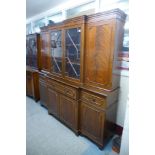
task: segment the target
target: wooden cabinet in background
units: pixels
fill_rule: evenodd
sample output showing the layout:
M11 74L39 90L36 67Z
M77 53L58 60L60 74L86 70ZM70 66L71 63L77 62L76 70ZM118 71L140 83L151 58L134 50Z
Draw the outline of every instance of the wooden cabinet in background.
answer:
M41 66L40 61L41 56L40 49L41 48L40 41L40 36L41 35L37 34L26 35L26 95L32 97L37 101L40 99L39 90L39 75L38 73Z
M108 11L86 16L82 16L69 19L63 21L52 25L41 28L41 59L42 65L39 78L40 82L40 87L41 103L43 103L47 106L49 113L58 118L62 122L73 130L75 133L83 135L87 137L93 141L101 148L105 147L105 143L113 133L114 126L116 122L116 114L119 86L120 75L117 69L118 53L122 51L124 25L126 16L125 13L118 9Z
M31 69L27 69L26 74L26 95L31 97L34 98L35 101L38 101L40 99L39 86L39 81L38 72L35 72L37 71Z
M41 59L41 55L40 48L41 50L40 38L40 34L29 34L31 35L27 35L26 38L26 66L30 67L37 70L40 70L41 64L40 65L41 61L40 63Z

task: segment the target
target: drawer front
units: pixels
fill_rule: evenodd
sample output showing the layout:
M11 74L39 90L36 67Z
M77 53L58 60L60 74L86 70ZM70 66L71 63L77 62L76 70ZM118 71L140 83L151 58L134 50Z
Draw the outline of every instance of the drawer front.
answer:
M100 106L105 108L106 106L106 101L104 97L102 98L103 97L99 97L90 93L89 93L82 91L81 94L81 98L82 100L95 105Z
M75 99L77 98L77 90L76 89L62 84L52 80L48 79L48 83L51 87L57 91L58 91L63 94L72 98Z
M62 93L64 93L64 87L65 89L64 85L61 84L57 82L52 81L52 85L54 89ZM51 84L51 83L50 82L50 84Z
M64 94L74 99L78 98L77 97L77 93L76 89L66 86L65 86L64 90Z

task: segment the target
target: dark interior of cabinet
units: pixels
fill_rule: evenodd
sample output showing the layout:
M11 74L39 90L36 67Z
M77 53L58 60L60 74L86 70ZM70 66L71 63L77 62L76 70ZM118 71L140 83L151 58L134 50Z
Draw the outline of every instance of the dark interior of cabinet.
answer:
M74 28L70 29L67 29L65 33L65 52L66 50L65 57L65 63L66 61L65 67L66 65L65 70L65 75L67 75L67 76L79 79L80 77L80 48L81 42L80 44L81 36L81 29L79 28Z
M61 74L62 72L62 34L61 30L57 30L59 31L52 31L51 34L51 60L52 68L52 72L59 73Z
M37 42L35 41L37 41L35 37L33 37L28 39L27 38L26 47L26 65L36 68L38 67L37 64L38 66L37 61Z

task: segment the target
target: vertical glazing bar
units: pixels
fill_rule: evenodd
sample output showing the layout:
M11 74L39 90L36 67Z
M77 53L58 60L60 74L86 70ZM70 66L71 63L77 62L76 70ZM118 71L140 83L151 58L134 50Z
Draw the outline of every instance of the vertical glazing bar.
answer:
M65 75L65 64L66 66L65 61L66 61L65 58L66 51L65 46L65 29L64 29L61 31L62 35L62 76L64 79Z

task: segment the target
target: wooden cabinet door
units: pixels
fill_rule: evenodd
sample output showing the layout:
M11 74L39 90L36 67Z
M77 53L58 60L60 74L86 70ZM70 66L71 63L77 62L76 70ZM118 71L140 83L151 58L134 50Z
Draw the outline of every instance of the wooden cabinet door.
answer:
M70 127L74 130L77 131L78 113L78 105L77 101L71 99L62 95L60 95L60 119Z
M58 117L59 115L59 94L55 91L50 88L48 88L48 100L49 98L48 102L48 106L47 104L48 108L49 113L54 115Z
M40 101L41 105L45 106L46 107L47 107L48 99L48 92L46 83L40 81L39 83L40 95Z
M90 84L102 87L108 87L111 83L113 55L114 46L113 44L114 40L113 38L114 34L113 29L113 25L110 23L97 24L97 23L93 25L89 25L86 30L86 44L85 63L85 82Z
M104 112L101 111L86 104L87 103L82 102L80 106L80 129L81 133L85 135L97 143L101 146L103 145L103 139L104 123L104 119L105 115Z
M26 75L26 95L29 96L33 97L33 77L31 73L32 72L28 72L27 70Z
M41 69L49 72L50 70L50 40L49 33L47 32L41 32Z

